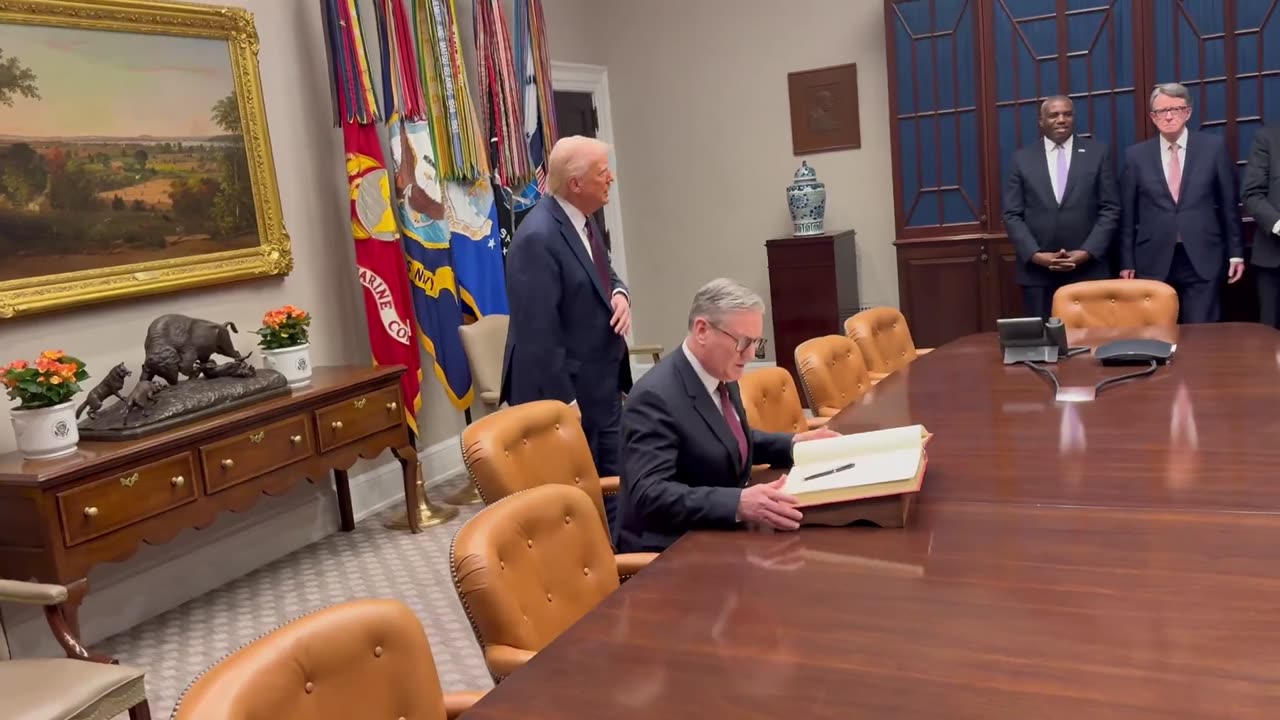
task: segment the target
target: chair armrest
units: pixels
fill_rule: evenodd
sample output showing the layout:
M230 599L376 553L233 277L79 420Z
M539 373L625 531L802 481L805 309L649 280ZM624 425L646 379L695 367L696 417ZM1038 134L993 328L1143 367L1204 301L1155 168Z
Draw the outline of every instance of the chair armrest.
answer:
M49 606L57 605L67 600L68 592L65 587L58 585L0 579L0 601L4 601L30 605Z
M484 654L486 665L496 680L502 679L521 668L537 654L533 651L525 650L506 645L489 645L484 647Z
M606 496L615 495L620 491L620 476L606 476L600 478L600 485L602 494Z
M931 352L937 348L917 348L916 351L917 356L925 355Z
M625 582L629 578L643 569L651 562L658 557L658 553L650 552L639 552L637 553L626 553L615 555L615 559L618 573L620 580Z
M464 692L446 693L443 698L446 715L447 720L453 720L467 711L486 694L487 691L462 691Z
M877 384L883 380L891 375L891 373L886 373L870 372L869 374L871 382L873 386Z
M826 426L830 420L832 416L824 416L822 417L814 417L806 418L807 426L810 430L821 428Z

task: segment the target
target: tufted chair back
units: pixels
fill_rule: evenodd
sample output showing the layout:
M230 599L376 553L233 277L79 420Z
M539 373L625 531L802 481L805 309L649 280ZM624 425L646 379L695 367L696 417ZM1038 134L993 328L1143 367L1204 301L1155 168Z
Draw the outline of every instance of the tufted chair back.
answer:
M770 432L785 433L798 433L809 429L797 389L790 373L785 368L771 367L746 372L739 381L739 389L750 427Z
M864 359L867 371L872 373L889 374L901 369L917 358L918 354L904 316L897 308L881 306L862 311L847 319L844 325L845 335L856 343Z
M489 506L470 519L456 534L449 555L456 590L496 680L506 675L544 647L620 586L617 565L597 509L586 494L562 484L547 484L513 494ZM521 659L516 664L506 660L514 654Z
M800 344L795 351L796 366L809 401L810 408L817 417L832 417L845 407L857 401L871 386L871 379L858 345L846 336L831 335L812 339Z
M342 720L353 718L413 718L445 720L445 703L428 639L419 620L407 606L396 600L357 600L327 608L288 623L225 658L196 679L181 698L173 714L174 720Z
M475 323L459 326L458 330L467 358L478 398L486 405L495 408L499 405L505 347L509 324L509 315L490 315L479 318Z
M1135 327L1177 325L1179 302L1175 289L1161 281L1136 279L1109 279L1073 283L1060 288L1055 292L1052 305L1052 315L1060 318L1068 329Z
M601 522L607 527L601 484L581 423L575 410L560 401L544 400L509 406L475 421L464 429L461 436L463 460L479 493L486 504L492 504L512 494L538 486L552 483L573 486L585 491L600 514Z

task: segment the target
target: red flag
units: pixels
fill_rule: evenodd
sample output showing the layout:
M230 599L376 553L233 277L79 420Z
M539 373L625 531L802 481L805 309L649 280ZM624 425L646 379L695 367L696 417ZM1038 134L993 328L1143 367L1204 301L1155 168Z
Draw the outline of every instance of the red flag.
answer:
M416 415L421 406L420 385L421 380L420 359L412 317L412 306L405 254L401 244L390 196L391 185L374 125L349 122L344 118L342 125L350 190L352 226L356 249L356 263L363 292L366 318L374 360L377 365L402 364L409 367L401 381L406 404L405 413L408 423L417 435Z

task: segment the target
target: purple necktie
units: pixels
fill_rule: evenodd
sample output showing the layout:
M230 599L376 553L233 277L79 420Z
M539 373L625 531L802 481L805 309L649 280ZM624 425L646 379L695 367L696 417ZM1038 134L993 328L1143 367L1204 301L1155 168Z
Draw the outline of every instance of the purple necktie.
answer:
M1057 156L1056 167L1057 179L1055 195L1058 203L1061 204L1064 195L1068 172L1067 157L1064 145L1056 145Z
M721 383L718 388L721 410L738 445L742 467L746 465L747 459L747 442L743 427L731 400L726 383Z
M603 288L607 295L612 290L607 253L602 243L594 230L594 224L589 217L585 224L585 228L596 272Z

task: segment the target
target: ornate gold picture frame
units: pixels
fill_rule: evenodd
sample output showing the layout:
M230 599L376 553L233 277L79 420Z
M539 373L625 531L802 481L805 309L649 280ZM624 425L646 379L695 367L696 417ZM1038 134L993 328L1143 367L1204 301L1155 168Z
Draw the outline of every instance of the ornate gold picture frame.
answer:
M251 13L243 9L146 0L104 0L92 3L57 0L0 0L0 318L286 273L292 270L291 244L284 228L257 63L259 41Z

